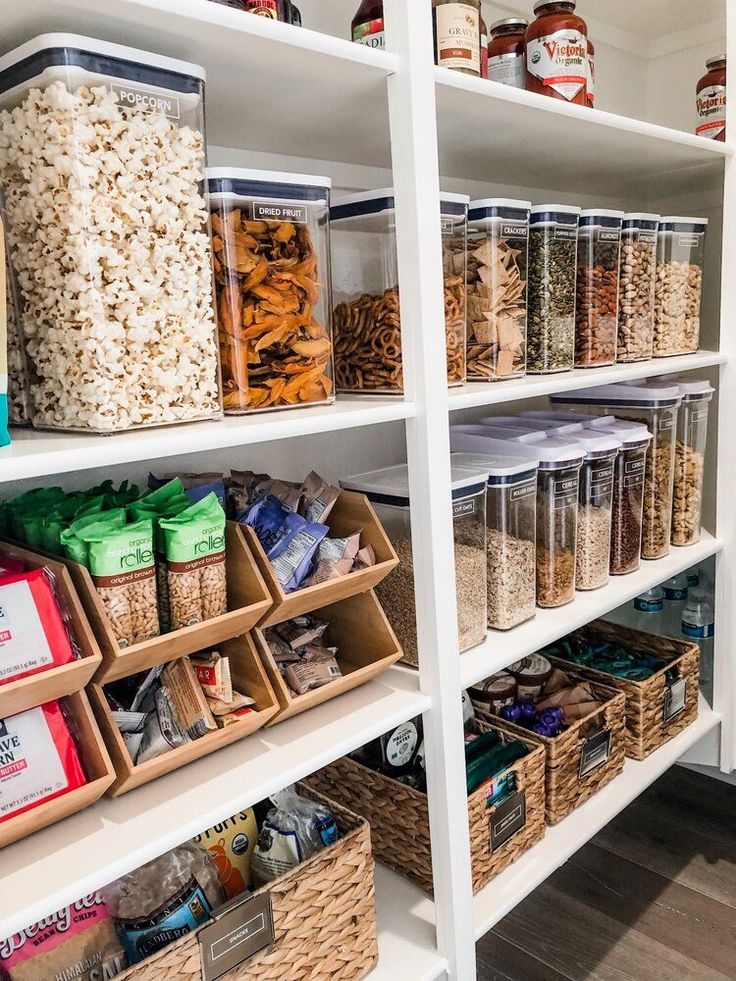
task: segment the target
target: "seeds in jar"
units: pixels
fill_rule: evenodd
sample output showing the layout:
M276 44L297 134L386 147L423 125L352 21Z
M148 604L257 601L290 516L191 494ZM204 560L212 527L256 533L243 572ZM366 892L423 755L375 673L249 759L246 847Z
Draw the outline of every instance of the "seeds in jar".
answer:
M625 451L618 466L623 472L617 474L614 482L611 533L610 573L614 575L626 574L639 568L642 539L642 499L644 479L644 460L628 462Z
M676 545L689 545L698 541L701 533L702 493L704 466L704 455L681 440L677 440L675 447L675 468L672 516L672 543Z
M537 604L541 607L551 608L563 605L572 601L574 597L575 579L575 559L573 551L559 548L547 549L538 545L536 566L537 572Z
M536 603L536 560L535 543L530 540L521 539L489 527L487 545L488 589L488 626L500 630L510 629L534 616Z
M530 227L529 248L527 368L529 373L549 373L572 370L574 361L577 238L557 237L559 233L567 233L568 229Z
M576 575L575 580L576 588L580 590L596 589L606 584L609 576L609 559L611 532L611 511L606 507L588 504L578 506L576 561Z
M651 444L647 454L647 467L645 476L642 539L642 557L646 559L656 559L669 553L672 508L674 442L670 439L663 441L661 436Z
M657 263L653 350L655 358L697 351L700 337L700 310L702 290L702 269L698 264L672 260Z
M575 365L581 367L590 367L613 364L616 360L621 216L616 217L614 213L597 215L586 213L581 220L587 224L581 225L578 242L578 259L576 291Z
M630 362L645 360L652 356L652 349L654 325L654 299L656 268L656 234L658 219L654 216L642 221L646 228L627 228L628 215L624 221L624 230L622 240L620 266L617 357L619 361Z

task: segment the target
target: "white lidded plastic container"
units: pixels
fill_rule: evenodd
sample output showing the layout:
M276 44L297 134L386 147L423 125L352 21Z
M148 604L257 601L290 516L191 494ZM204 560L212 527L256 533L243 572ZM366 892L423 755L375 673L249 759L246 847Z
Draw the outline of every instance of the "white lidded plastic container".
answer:
M575 366L588 368L614 364L616 360L619 274L623 211L592 209L581 212L578 238L576 295Z
M410 512L408 468L405 464L352 476L340 482L344 488L365 494L372 504L400 559L400 565L376 587L378 597L403 648L405 662L415 665L419 663L416 628L414 574ZM451 474L452 508L454 538L459 648L463 651L479 644L486 638L487 625L486 495L487 473L478 469L466 469L453 466Z
M478 469L488 474L486 501L488 589L488 627L500 630L507 630L534 617L536 610L536 503L538 463L532 455L526 458L469 452L452 453L452 465L468 469Z
M202 191L206 162L204 119L204 70L198 66L100 40L65 34L48 34L33 39L0 58L0 172L11 266L17 281L29 381L32 422L36 427L104 433L221 416L219 365L213 304L210 240L207 231L207 203Z
M659 215L646 213L626 213L623 218L620 262L617 361L632 362L647 360L652 357L655 285L657 272L656 264L657 234L659 223Z
M682 401L678 416L675 458L671 544L679 546L693 544L700 539L702 520L702 503L709 407L714 391L708 381L674 377L673 382L677 384Z
M479 421L480 425L496 427L505 427L523 430L529 432L545 432L550 435L565 436L573 436L583 428L584 417L567 420L557 420L541 417L534 417L524 413L516 415L482 417Z
M495 453L536 459L538 466L537 491L537 552L536 557L537 605L544 607L560 606L573 601L575 589L575 555L577 535L577 506L580 470L585 455L578 444L565 437L550 436L543 432L524 432L518 429L472 425L451 426L451 447L453 451Z
M223 379L224 412L233 415L334 402L329 220L330 178L316 176L231 168L207 168L207 179L210 202L217 314Z
M655 358L697 352L699 345L705 242L708 219L665 215L660 220L657 239L657 260L653 352Z

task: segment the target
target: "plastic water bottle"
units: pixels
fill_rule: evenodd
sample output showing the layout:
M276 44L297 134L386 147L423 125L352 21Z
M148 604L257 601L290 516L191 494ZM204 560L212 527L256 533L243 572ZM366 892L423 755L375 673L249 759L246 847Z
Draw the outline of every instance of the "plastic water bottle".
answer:
M700 667L701 684L707 696L712 698L713 678L714 618L714 611L705 589L699 587L691 591L682 613L681 624L681 634L683 639L693 641L699 645L701 654Z
M680 635L682 613L688 597L688 591L689 585L687 572L683 572L668 580L663 584L664 598L664 615L662 623L662 629L665 635L676 638Z
M663 626L664 598L663 586L659 585L636 597L633 602L626 618L626 624L637 630L657 634L661 634Z
M688 589L694 588L700 585L700 570L698 566L693 566L686 572Z

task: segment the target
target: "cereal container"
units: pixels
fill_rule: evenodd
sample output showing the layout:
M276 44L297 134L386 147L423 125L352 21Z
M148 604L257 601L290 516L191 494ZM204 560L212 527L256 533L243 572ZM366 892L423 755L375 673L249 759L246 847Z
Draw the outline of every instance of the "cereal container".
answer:
M595 367L614 364L616 360L619 268L623 212L604 210L586 210L581 214L578 238L576 299L575 367Z
M657 239L657 251L653 353L656 358L696 352L699 346L703 272L707 218L662 217L660 221Z
M488 474L486 501L488 588L488 627L500 630L507 630L534 617L536 612L536 499L538 463L532 455L526 459L492 454L457 452L452 455L453 464L466 469L480 469Z
M229 168L210 169L207 173L210 198L218 329L222 366L225 413L239 414L334 401L330 287L329 210L330 178Z
M678 417L675 457L672 528L671 544L679 546L693 544L699 540L701 532L703 482L709 406L714 391L707 381L679 379L671 379L678 384L682 401Z
M527 371L532 374L552 373L572 370L574 366L575 334L576 270L578 224L581 208L552 204L532 207L530 214L527 347Z
M609 434L585 428L574 437L586 453L580 472L578 506L576 561L576 589L583 591L597 589L607 584L609 575L614 479L615 467L621 444L616 438Z
M617 358L619 362L633 362L647 360L652 357L654 322L654 302L656 271L657 232L659 223L659 215L639 213L628 213L623 217L619 283Z
M523 376L526 369L528 241L530 202L507 199L486 199L471 202L468 221L467 372L468 381L494 381Z
M509 428L468 425L451 427L451 446L454 451L493 453L534 458L538 463L536 554L537 605L543 607L558 607L574 600L577 529L577 508L580 470L585 454L577 443L566 437L550 436L543 432L527 432Z
M221 416L218 356L213 304L210 242L206 227L208 206L201 190L207 156L204 123L204 70L194 65L85 37L51 33L33 39L0 58L0 171L10 262L18 288L33 424L41 428L104 433Z
M373 506L400 559L400 564L376 588L376 593L403 648L405 662L415 665L419 663L416 627L415 593L410 512L408 468L402 465L353 476L341 482L343 487L365 494ZM452 504L459 648L461 652L481 643L486 637L487 611L486 510L485 504L487 473L477 468L471 470L453 466L451 474Z
M394 192L391 187L352 195L335 200L330 212L333 241L334 319L336 384L338 392L401 395L404 390L396 241ZM442 193L441 198L441 227L444 280L444 299L448 386L461 385L465 380L466 271L467 212L469 197Z

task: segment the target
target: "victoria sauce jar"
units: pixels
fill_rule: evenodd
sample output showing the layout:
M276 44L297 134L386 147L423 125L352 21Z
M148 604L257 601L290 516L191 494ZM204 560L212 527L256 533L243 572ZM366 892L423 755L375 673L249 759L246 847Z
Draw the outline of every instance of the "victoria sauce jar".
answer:
M695 134L714 140L725 142L726 129L726 55L720 55L709 59L706 63L707 72L698 82L696 92L697 122Z
M537 0L534 6L535 20L530 24L525 33L526 65L526 86L527 90L587 107L588 46L586 22L575 13L576 0Z

